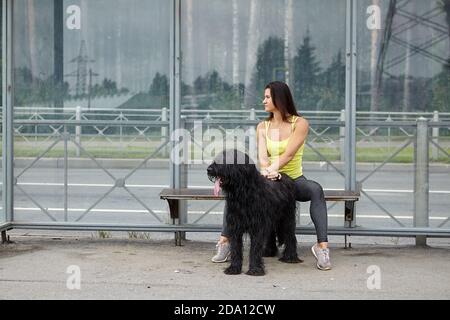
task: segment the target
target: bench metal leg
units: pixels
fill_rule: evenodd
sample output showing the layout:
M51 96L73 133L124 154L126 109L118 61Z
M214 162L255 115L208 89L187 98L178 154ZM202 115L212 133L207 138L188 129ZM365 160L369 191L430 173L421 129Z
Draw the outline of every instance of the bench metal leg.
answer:
M345 201L345 212L344 219L345 217L344 225L345 227L352 228L356 226L355 221L355 202L353 201Z
M182 246L181 239L182 239L181 232L179 231L177 231L173 234L175 234L175 246Z
M174 220L179 218L179 200L177 199L167 199L169 207L170 213L170 217Z
M355 221L355 201L345 201L344 227L348 228L352 228L356 226ZM345 235L345 248L351 248L350 235Z
M182 245L181 241L182 239L182 232L180 231L175 231L174 234L175 246L180 246ZM172 222L173 225L179 225L179 219L173 219Z
M344 234L345 240L345 249L353 247L352 246L352 245L350 241L350 237L352 236L346 234L345 236Z
M9 237L6 232L6 230L2 231L1 232L1 243L4 244L9 244L14 242L10 241Z
M186 240L186 232L184 231L176 231L175 234L175 245L178 246L182 246L182 240Z
M169 205L170 215L171 219L172 217L172 224L175 225L179 224L179 200L177 199L167 199ZM174 234L175 246L181 246L181 232L177 231Z
M180 209L181 204L179 199L167 199L169 205L170 215L171 219L172 217L172 224L174 225L178 225L183 222L179 215ZM182 246L181 241L186 239L186 232L182 231L176 231L175 234L175 245L178 246Z

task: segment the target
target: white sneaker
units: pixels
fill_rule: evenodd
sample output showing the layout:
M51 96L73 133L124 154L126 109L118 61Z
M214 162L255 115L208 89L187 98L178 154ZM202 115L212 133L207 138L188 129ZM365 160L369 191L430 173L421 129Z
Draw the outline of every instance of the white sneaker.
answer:
M218 244L216 245L217 251L216 255L210 260L215 263L220 263L227 262L230 258L230 254L231 254L230 250L230 246L229 242L224 242L226 243Z
M313 245L311 249L313 254L317 260L317 264L316 264L318 269L326 271L331 269L331 264L330 260L329 249L327 248L322 249L316 244L314 245Z

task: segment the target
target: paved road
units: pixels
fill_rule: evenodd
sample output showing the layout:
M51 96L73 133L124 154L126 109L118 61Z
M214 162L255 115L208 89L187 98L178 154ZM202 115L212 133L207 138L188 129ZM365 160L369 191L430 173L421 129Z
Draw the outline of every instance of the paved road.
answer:
M406 245L379 245L355 244L352 249L344 249L342 245L333 244L330 251L334 269L324 272L316 269L315 260L309 249L312 243L300 243L300 255L305 262L298 264L284 264L273 258L265 258L266 277L253 277L245 275L227 276L222 272L226 265L210 263L210 259L214 248L214 242L188 241L181 247L175 247L172 240L100 239L85 237L34 237L13 235L13 245L0 245L0 299L150 299L213 300L218 299L235 300L327 299L450 299L450 283L448 279L448 268L450 257L448 245L423 248ZM244 273L248 268L247 259L249 243L245 243Z

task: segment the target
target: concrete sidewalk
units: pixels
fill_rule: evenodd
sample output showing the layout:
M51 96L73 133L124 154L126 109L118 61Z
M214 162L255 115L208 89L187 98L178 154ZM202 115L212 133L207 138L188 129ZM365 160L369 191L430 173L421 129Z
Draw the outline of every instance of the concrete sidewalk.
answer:
M316 269L315 260L310 250L311 242L299 242L299 253L304 262L300 264L284 264L273 258L265 258L267 275L263 277L253 277L245 275L229 276L222 273L227 264L214 264L209 261L214 252L214 241L187 240L182 247L175 247L168 234L166 239L135 239L119 238L101 239L89 236L56 236L42 235L26 236L12 233L11 238L14 243L0 246L0 299L201 299L205 300L226 299L262 299L267 300L290 299L450 299L450 243L447 239L425 248L399 244L395 245L354 243L352 248L346 250L342 244L331 245L332 270L324 272ZM78 270L80 274L80 289L76 289ZM243 272L249 267L245 263Z

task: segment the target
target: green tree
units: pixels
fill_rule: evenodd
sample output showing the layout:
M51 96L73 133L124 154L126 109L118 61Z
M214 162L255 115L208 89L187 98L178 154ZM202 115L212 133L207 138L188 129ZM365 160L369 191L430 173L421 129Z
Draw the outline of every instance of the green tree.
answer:
M450 112L450 0L440 0L438 5L445 14L445 20L447 25L448 35L449 51L449 55L447 59L447 63L443 66L443 70L438 76L433 79L433 98L432 102L433 110L443 111Z
M14 100L15 98L14 104L18 106L24 106L32 104L40 104L44 106L51 107L53 104L55 96L59 94L63 98L68 98L69 84L64 81L62 88L59 90L55 87L53 75L45 79L34 77L30 69L26 67L21 67L14 69L15 89Z
M90 89L90 93L91 97L100 96L121 94L129 92L129 89L125 88L124 87L119 90L117 87L117 83L114 81L110 79L104 78L101 84L102 85L96 84ZM87 94L86 94L82 96L87 96Z
M304 109L315 109L320 98L319 85L320 87L320 78L319 76L321 69L314 53L315 49L312 45L309 30L304 38L302 45L298 48L297 53L293 60L294 86L294 97L297 103Z
M222 79L217 71L215 70L202 76L197 77L194 81L193 90L186 89L186 91L192 91L195 96L196 106L201 109L220 109L224 110L235 109L240 109L240 102L241 92L227 82ZM239 83L238 87L239 89L243 86Z
M450 67L448 66L444 66L443 71L434 78L432 82L432 109L435 110L445 112L450 112Z
M283 39L276 37L269 37L257 50L256 70L252 82L254 90L261 96L257 98L262 98L264 87L270 82L276 80L285 80L280 78L280 74L284 74L284 43Z
M154 77L151 84L149 92L150 95L152 100L156 100L159 106L164 107L168 107L169 105L169 81L167 76L166 75L162 75L158 72L157 72Z
M318 108L325 110L342 110L345 106L345 65L343 61L341 51L339 51L337 55L332 59L332 62L328 68L320 75L320 79L319 84L321 85L319 90L320 94L320 99L318 103Z
M158 71L152 81L152 83L150 87L149 93L154 96L168 96L169 92L169 83L168 79L166 75L161 75Z

